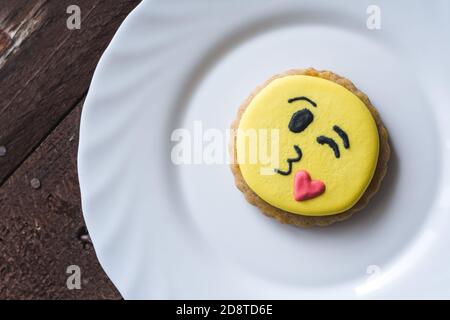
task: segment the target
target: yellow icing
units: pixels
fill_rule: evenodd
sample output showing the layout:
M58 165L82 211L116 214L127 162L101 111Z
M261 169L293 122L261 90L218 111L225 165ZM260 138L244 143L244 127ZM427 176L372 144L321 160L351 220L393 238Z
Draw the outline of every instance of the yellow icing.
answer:
M237 133L236 151L242 176L250 188L261 198L273 206L292 213L310 216L323 216L336 214L350 209L361 197L371 181L378 161L379 145L378 132L375 121L365 104L352 92L334 82L316 77L301 75L290 75L272 81L254 97L242 115ZM297 202L293 196L294 175L298 170L307 170L313 180L320 180L326 184L325 192L315 198ZM294 133L289 130L288 125L294 112L305 108L309 109L313 114L314 118L312 122L303 132ZM292 165L292 173L286 176L272 172L276 168L287 170L288 166L286 159L297 157L293 145L298 145L302 151L302 159ZM339 147L341 158L336 158L331 148L326 145L320 145L316 138L321 135L333 138ZM336 124L347 133L350 143L350 148L344 148L342 139L332 128ZM278 128L279 140L279 150L271 154L269 149L277 144L271 144L272 134L277 132ZM279 159L279 163L272 164L264 157L253 153L268 150L268 155ZM287 102L291 97L306 96L316 103L316 108L306 101ZM257 144L248 143L255 137L251 132L256 133Z

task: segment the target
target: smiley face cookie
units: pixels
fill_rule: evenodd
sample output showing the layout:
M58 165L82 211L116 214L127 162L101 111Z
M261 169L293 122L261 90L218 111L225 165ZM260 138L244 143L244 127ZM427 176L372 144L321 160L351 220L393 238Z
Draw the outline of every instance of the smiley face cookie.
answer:
M256 206L265 214L282 222L299 226L328 225L347 218L367 204L371 196L377 191L386 171L390 152L387 133L377 112L365 94L360 91L348 80L328 71L317 71L313 69L293 70L273 77L261 87L254 91L241 107L232 128L233 135L231 141L233 160L232 169L237 186L244 194L248 201Z

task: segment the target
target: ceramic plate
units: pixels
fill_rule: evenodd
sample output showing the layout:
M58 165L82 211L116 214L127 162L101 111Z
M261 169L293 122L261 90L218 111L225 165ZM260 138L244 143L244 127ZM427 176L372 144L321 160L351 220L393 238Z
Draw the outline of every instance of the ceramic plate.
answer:
M79 171L84 215L99 261L125 299L151 298L274 298L450 298L450 148L449 85L450 63L450 4L446 1L375 1L347 1L344 5L335 1L195 1L143 1L127 18L99 63L82 114L79 154ZM246 202L233 183L233 176L226 161L216 165L193 159L193 164L174 164L172 155L177 129L183 129L192 136L194 147L203 148L202 135L212 128L225 142L221 144L226 151L226 133L241 103L254 88L272 75L289 69L308 67L330 70L349 78L368 95L379 111L388 130L393 153L382 188L366 208L347 221L326 228L302 229L277 223Z

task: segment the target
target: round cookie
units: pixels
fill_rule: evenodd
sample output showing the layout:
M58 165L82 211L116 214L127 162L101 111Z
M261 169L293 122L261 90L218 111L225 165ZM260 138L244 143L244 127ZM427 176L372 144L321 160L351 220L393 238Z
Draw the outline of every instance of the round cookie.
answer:
M329 71L318 71L310 69L293 70L274 76L254 91L242 105L232 126L232 136L231 143L233 162L231 166L237 187L243 192L248 202L256 206L265 214L282 222L304 227L317 225L324 226L349 218L354 212L363 208L377 191L386 172L390 151L387 132L382 123L379 115L365 94L360 91L348 80Z

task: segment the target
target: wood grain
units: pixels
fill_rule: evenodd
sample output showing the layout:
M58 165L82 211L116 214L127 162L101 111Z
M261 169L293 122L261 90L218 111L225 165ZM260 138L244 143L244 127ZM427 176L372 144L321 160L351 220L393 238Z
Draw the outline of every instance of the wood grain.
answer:
M29 12L25 14L18 14L21 2L9 1L2 2L9 8L4 20L0 24L2 31L10 36L11 42L2 55L5 61L0 71L0 144L8 148L8 156L0 158L0 186L13 173L24 160L70 111L77 104L87 91L95 67L102 53L125 16L137 5L139 1L123 0L77 0L77 5L81 8L82 25L80 30L69 30L66 25L67 16L66 9L73 1L69 0L47 1L37 0L27 7ZM10 53L10 48L16 46L16 41L20 41L20 46ZM10 31L25 28L27 32Z
M8 60L8 58L14 56L15 53L19 51L22 43L33 35L34 31L40 28L44 22L46 17L46 0L33 1L21 0L13 1L3 0L0 4L0 28L2 31L3 39L7 40L0 48L0 69Z
M140 1L136 0L79 0L75 2L81 9L82 21L81 30L68 30L66 26L66 8L74 1L60 0L0 0L0 235L0 299L120 299L120 295L100 267L89 239L82 217L76 167L79 120L82 103L98 60L118 27L126 16ZM66 268L73 264L81 266L82 288L78 290L68 290Z
M83 299L98 298L119 299L120 295L99 266L82 218L76 167L78 133L81 105L80 103L41 145L5 183L0 194L0 210L1 214L0 227L0 299ZM78 265L81 269L81 290L69 290L66 285L67 276L66 270L69 265ZM35 190L31 184L32 179L40 181L40 187Z

